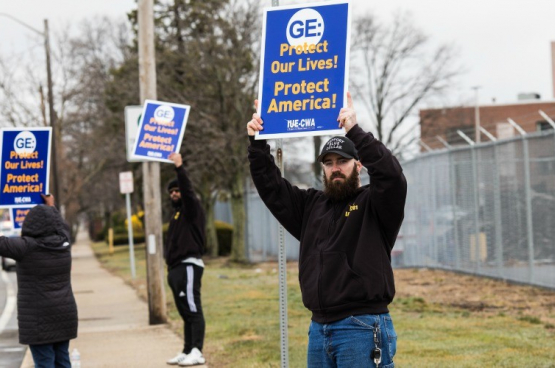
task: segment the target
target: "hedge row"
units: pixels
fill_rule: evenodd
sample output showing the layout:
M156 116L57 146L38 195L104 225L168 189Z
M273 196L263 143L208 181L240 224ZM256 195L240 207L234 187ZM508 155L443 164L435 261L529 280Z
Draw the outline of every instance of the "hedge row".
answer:
M220 256L225 256L231 254L231 249L233 230L232 225L221 221L215 221L216 230ZM124 233L121 228L116 228L114 232L114 237L113 241L114 246L121 245L125 245L129 244L128 233L126 228ZM134 243L136 244L145 242L145 237L144 233L134 232L133 237ZM168 228L168 224L166 222L163 226L163 236L165 239ZM106 235L106 241L108 241L108 237Z

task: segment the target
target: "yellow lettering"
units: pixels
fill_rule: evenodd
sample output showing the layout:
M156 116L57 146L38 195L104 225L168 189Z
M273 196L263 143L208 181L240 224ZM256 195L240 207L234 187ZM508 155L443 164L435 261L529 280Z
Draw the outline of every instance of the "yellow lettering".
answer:
M328 97L320 98L316 98L313 94L310 98L290 100L283 100L278 102L275 98L271 100L268 108L267 113L274 113L296 111L316 110L329 109L332 107L332 100Z
M284 86L285 86L283 82L279 82L279 81L275 83L274 90L274 96L277 96L279 93L279 91L283 90Z
M296 45L296 46L285 43L280 44L280 56L284 56L286 53L289 57L294 53L298 55L304 54L308 54L321 53L328 52L328 42L324 41L323 43L313 44L309 44L306 42L301 45Z

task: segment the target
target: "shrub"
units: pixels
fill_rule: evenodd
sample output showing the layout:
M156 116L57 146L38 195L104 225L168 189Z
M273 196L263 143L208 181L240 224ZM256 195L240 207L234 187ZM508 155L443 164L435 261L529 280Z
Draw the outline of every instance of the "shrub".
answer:
M114 246L121 245L127 245L129 244L129 240L127 232L125 233L114 233ZM145 238L144 233L140 232L134 232L133 234L133 238L134 244L143 243L145 242ZM106 242L108 242L108 237L106 237Z
M114 226L113 230L114 234L114 246L121 245L129 245L128 235L128 231L127 226L117 225L119 226ZM133 230L133 236L134 244L143 243L145 242L145 236L143 231L137 231ZM164 240L166 236L168 230L169 224L165 222L162 227L163 234L162 235ZM107 245L109 240L108 233L108 229L106 229L106 234L104 239Z
M141 216L137 214L133 214L131 217L131 222L133 231L136 232L144 232L143 223L140 217ZM124 225L127 229L128 223L128 219L126 218L124 222Z
M220 221L215 221L219 251L218 256L227 256L231 253L231 249L233 229L233 225ZM127 227L121 226L114 226L114 246L121 245L129 245ZM145 236L144 232L133 231L133 236L134 244L143 243L145 242ZM164 241L166 239L169 223L164 223L162 227ZM108 236L106 232L105 242L108 243Z

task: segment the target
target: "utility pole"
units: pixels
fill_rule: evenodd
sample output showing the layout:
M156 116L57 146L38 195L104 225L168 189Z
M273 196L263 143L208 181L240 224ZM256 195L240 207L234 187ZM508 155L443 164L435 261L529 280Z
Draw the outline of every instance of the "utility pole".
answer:
M148 297L149 307L149 322L151 325L166 323L166 302L163 273L162 240L160 177L160 162L143 162L143 190L144 194L146 249ZM139 68L140 90L141 101L148 99L157 100L154 38L154 23L153 0L139 0L138 5Z
M62 204L59 189L59 179L57 167L58 156L57 152L58 142L57 142L60 136L60 131L57 124L56 114L54 109L53 88L50 57L49 32L48 20L44 18L44 41L46 56L47 78L49 113L50 125L52 129L53 138L52 136L52 170L54 174L53 187L53 193L57 203Z

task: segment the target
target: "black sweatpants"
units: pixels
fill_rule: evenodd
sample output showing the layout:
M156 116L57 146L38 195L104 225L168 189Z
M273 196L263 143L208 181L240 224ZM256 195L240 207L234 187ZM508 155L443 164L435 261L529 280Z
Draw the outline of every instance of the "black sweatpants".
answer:
M204 268L191 263L183 263L169 270L168 275L168 282L173 294L175 303L180 315L184 321L184 333L185 339L183 353L189 354L193 348L197 348L202 352L205 333L205 322L202 310L201 299L201 279L203 274Z

